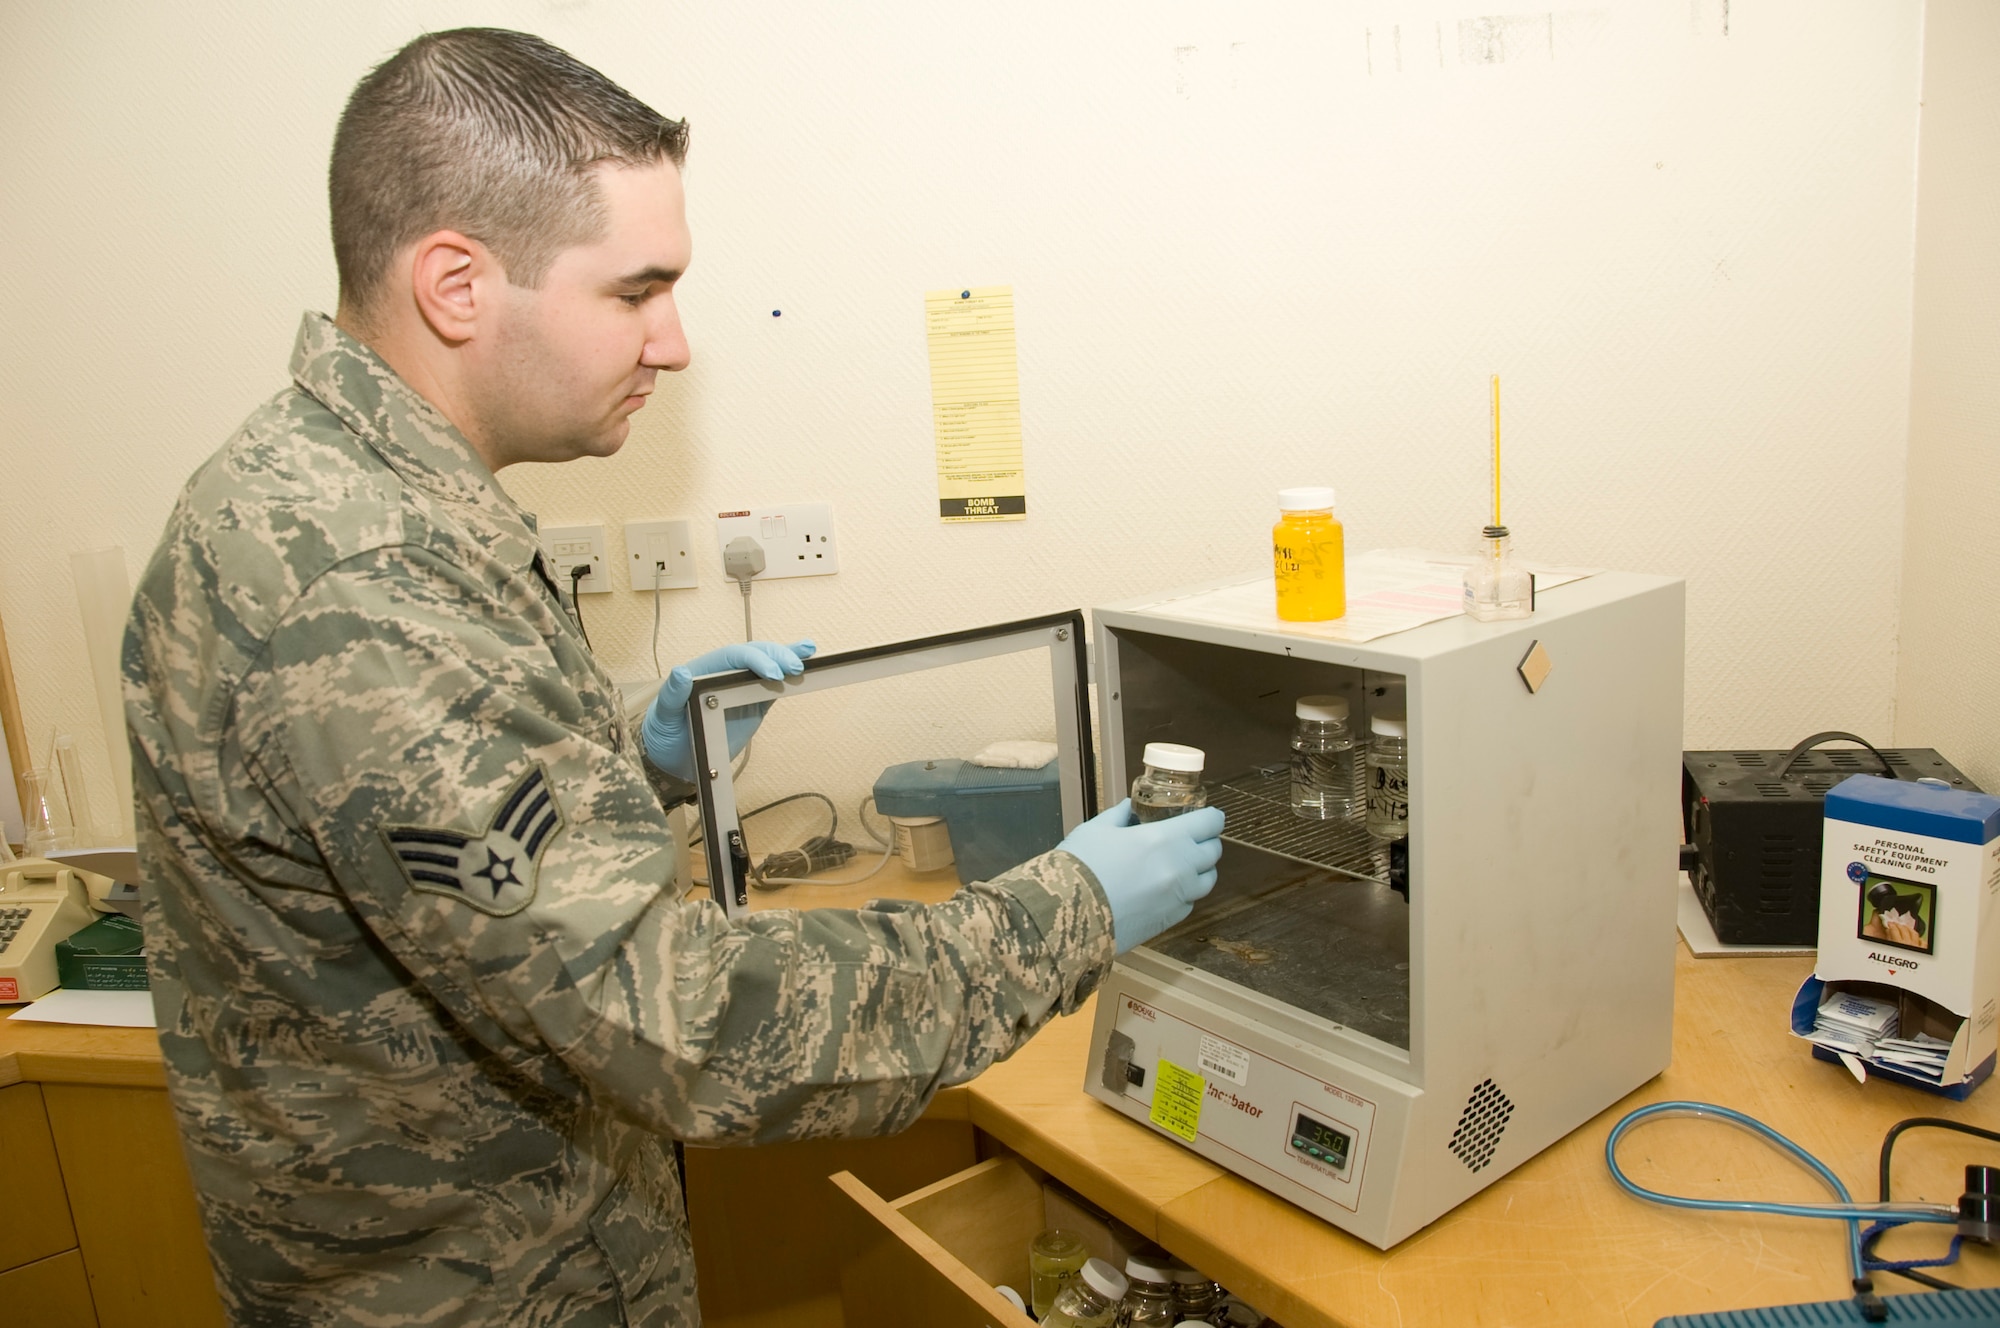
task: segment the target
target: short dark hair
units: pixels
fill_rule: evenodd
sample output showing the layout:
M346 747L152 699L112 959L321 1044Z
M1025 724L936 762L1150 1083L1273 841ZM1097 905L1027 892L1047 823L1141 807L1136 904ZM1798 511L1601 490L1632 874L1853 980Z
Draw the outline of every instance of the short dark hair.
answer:
M502 29L464 28L419 36L369 73L358 83L338 123L329 172L331 226L343 307L363 316L378 296L395 252L437 229L456 229L492 249L514 285L537 287L558 253L603 234L604 204L591 171L600 164L648 165L686 160L687 125L661 116L595 70L537 36Z

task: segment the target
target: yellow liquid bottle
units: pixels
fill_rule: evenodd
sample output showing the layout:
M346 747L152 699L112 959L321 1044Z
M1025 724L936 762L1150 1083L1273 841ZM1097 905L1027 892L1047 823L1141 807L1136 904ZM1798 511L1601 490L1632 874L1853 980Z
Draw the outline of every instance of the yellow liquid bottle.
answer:
M1277 614L1281 620L1303 622L1337 619L1345 615L1344 529L1334 514L1335 491L1331 486L1283 489L1278 496L1282 516L1272 530Z

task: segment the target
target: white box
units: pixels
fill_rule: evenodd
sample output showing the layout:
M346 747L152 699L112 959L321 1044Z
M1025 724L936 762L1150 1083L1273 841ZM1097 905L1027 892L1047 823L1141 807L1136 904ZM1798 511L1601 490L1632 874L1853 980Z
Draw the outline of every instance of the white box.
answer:
M1871 1059L1868 1071L1960 1098L1993 1072L2000 1037L2000 835L2000 798L1937 785L1856 774L1829 791L1825 798L1818 956L1815 974L1794 1005L1793 1028L1804 1035L1825 989L1867 984L1902 1005L1902 1036L1922 1031L1952 1041L1941 1084Z
M1121 797L1149 741L1176 741L1205 750L1207 800L1227 814L1218 884L1184 923L1121 955L1099 990L1085 1088L1102 1103L1375 1246L1392 1246L1599 1114L1667 1067L1671 1057L1682 717L1683 585L1665 578L1606 572L1541 592L1532 618L1484 624L1459 615L1357 645L1313 635L1311 625L1237 626L1178 618L1172 593L1094 613L1107 801ZM1408 835L1400 844L1375 840L1358 824L1298 819L1289 805L1289 757L1297 697L1341 694L1363 733L1374 715L1403 716L1407 729ZM1536 691L1519 669L1530 656L1554 663Z

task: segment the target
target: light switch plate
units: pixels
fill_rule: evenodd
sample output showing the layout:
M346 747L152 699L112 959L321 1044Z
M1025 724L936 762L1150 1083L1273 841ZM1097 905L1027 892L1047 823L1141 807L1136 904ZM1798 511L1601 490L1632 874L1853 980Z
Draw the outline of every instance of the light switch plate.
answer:
M718 548L725 548L737 537L746 535L758 540L765 550L766 567L757 580L834 574L839 570L831 507L828 503L802 503L767 506L723 512L717 516Z

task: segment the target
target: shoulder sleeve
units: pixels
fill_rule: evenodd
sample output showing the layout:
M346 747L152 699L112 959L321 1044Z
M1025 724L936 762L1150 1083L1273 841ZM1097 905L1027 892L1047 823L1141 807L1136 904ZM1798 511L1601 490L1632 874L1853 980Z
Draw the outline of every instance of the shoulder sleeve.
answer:
M669 831L620 717L606 706L588 704L561 671L553 641L466 573L425 551L401 546L348 561L316 581L272 635L264 665L243 690L239 723L248 762L319 849L338 889L397 961L483 1046L538 1079L550 1058L657 1129L691 1140L739 1141L889 1131L914 1120L939 1085L966 1079L1013 1051L1053 1014L1073 1010L1095 987L1113 957L1110 910L1100 887L1078 860L1056 851L938 906L763 913L732 924L714 904L674 898Z

